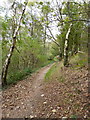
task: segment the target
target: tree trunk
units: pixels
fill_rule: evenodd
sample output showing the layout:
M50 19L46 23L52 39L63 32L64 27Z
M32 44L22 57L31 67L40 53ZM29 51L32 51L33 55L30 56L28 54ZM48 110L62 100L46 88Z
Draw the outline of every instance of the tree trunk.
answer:
M45 27L45 31L44 42L44 50L46 47L46 25Z
M64 47L64 66L68 66L68 54L69 42L69 35L71 31L72 22L69 27L68 31L66 35Z
M15 31L14 31L12 45L11 46L8 54L4 64L2 68L2 73L1 77L2 81L2 86L6 85L7 83L6 79L9 66L13 52L16 44L16 38L20 28L21 21L25 12L26 7L28 2L27 2L24 7L24 8L22 12L22 14L20 18L19 23Z
M88 67L89 73L90 71L90 2L89 0L88 7L88 22L89 20L88 25L88 65L89 69ZM90 81L89 79L88 86L88 92L90 95ZM88 75L89 75L88 78L90 77L90 73ZM90 96L89 97L90 99ZM90 115L89 114L89 116L90 116Z
M33 27L33 23L32 22L31 31L31 36L33 36L33 31L34 31Z
M9 52L9 54L8 54L3 67L2 70L2 77L1 75L2 80L2 84L3 86L7 84L6 78L8 70L8 69L10 62L11 57L13 53L13 51L15 47L16 42L16 38L17 37L13 38L13 42Z

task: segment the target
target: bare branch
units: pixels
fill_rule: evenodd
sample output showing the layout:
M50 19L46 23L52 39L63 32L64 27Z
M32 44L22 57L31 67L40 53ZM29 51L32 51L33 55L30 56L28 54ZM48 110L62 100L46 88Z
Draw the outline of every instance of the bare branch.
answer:
M57 43L55 39L51 41L54 42L59 48L60 46L61 45ZM53 37L47 34L47 36L52 38Z
M82 21L83 22L90 22L90 21L86 19L87 20L83 19L74 19L67 21L56 19L60 22L68 23L77 21L78 22ZM56 20L55 19L55 21L56 21Z

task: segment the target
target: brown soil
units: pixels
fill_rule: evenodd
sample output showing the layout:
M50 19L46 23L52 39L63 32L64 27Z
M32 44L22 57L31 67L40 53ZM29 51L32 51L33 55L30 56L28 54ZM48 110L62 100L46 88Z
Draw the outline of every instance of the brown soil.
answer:
M55 79L51 81L45 85L43 90L44 96L42 100L38 104L37 110L36 108L35 112L38 117L45 118L60 118L64 117L73 118L90 118L89 109L89 103L88 86L88 71L84 68L76 70L69 68L65 68L64 66L59 72L64 76L64 80L60 82L60 80L58 80L58 77L53 77L52 80L53 78Z
M18 82L18 84L13 86L9 88L4 91L3 92L3 96L2 111L3 109L2 114L4 118L15 118L30 117L35 114L33 112L33 111L36 107L40 98L42 97L40 96L42 93L43 80L46 73L52 65L47 65L49 66L44 67L38 71L36 73L32 74L32 76L22 81Z
M44 77L46 73L50 68L53 65L49 65L41 69L30 77L29 77L26 79L17 83L17 85L15 85L3 91L3 102L2 107L3 113L3 117L10 118L18 118L27 117L34 118L32 117L43 118L52 118L71 117L71 116L76 117L89 118L88 115L89 115L88 108L89 103L88 100L88 70L84 68L76 70L74 69L64 67L60 69L60 74L62 71L62 74L65 78L66 79L62 82L59 81L57 77L53 80L49 82L45 83L44 81Z

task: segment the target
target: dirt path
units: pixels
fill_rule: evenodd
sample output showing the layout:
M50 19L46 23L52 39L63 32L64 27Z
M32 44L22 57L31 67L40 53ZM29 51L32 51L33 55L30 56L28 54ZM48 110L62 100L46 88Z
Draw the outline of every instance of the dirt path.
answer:
M43 83L44 77L45 75L52 65L48 65L48 66L42 68L37 72L31 75L33 76L29 77L25 80L18 82L19 83L7 89L3 92L3 102L2 106L3 114L4 119L5 117L14 118L31 117L31 118L34 117L38 117L36 116L35 116L34 112L33 112L37 106L38 102L40 102L40 101L43 96L42 89L43 91Z
M22 118L26 117L31 118L35 117L38 118L64 118L62 117L73 118L83 118L90 118L89 109L89 105L88 98L89 100L88 89L88 69L84 67L79 69L74 69L70 67L60 67L61 64L58 63L57 65L58 67L57 71L53 74L50 82L44 82L44 77L45 75L52 65L51 65L44 67L35 73L30 77L30 75L27 79L17 82L19 83L7 89L3 92L3 108L2 106L3 112L3 117L15 118Z
M44 96L40 102L38 102L38 105L35 111L35 113L37 116L37 118L61 118L65 117L70 118L79 118L78 120L86 119L87 118L88 120L90 119L89 104L88 86L88 70L86 68L78 69L73 69L70 67L63 67L60 69L56 70L54 74L52 74L52 76L51 81L48 81L44 86L43 92ZM56 65L60 66L59 64Z

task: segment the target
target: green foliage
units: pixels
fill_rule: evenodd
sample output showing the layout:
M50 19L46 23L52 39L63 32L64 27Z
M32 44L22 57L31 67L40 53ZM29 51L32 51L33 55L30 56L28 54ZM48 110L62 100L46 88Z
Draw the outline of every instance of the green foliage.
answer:
M63 15L64 13L64 18L63 16L62 19L64 22L62 23L58 21L58 26L57 24L58 29L60 26L60 30L61 34L58 34L57 37L56 41L60 44L60 47L58 46L54 43L52 46L52 48L55 48L51 51L53 55L58 55L62 54L62 58L64 58L64 54L65 42L67 32L69 28L69 26L71 22L72 21L73 21L72 23L72 27L69 35L68 44L67 55L68 53L68 58L76 53L80 50L81 51L87 52L87 48L88 50L87 45L88 41L87 40L87 35L86 26L85 22L82 21L83 18L84 20L86 16L87 18L87 12L86 14L83 10L87 7L84 6L86 6L85 4L87 3L82 3L81 5L76 2L73 1L69 2L69 5L68 2L64 2L62 3L63 7L63 9L61 9L62 17ZM81 21L78 20L81 19ZM82 62L81 64L83 64ZM74 21L75 20L77 21Z
M46 15L50 13L51 12L53 12L53 8L51 8L50 3L51 2L43 2L45 3L40 5L42 5L41 9L43 14L44 12L44 15Z
M41 5L43 5L43 2L38 3Z
M53 60L56 62L60 60L56 57L58 56L54 57Z
M79 53L77 54L72 57L71 56L70 63L71 64L72 64L74 69L82 68L83 67L88 66L88 58L87 54L83 53Z
M52 61L47 61L47 63L43 64L36 68L26 68L20 71L18 70L14 72L13 71L9 73L11 74L8 74L7 79L7 83L8 85L13 84L15 84L19 81L25 79L29 74L29 76L34 72L35 72L40 69L40 68L45 66L49 64L52 64L54 62Z
M76 119L78 118L77 115L72 115L70 118L78 120Z
M47 81L52 80L50 78L55 71L56 71L56 67L57 67L55 63L46 74L45 77L45 81Z
M70 9L67 8L67 2L63 2L62 5L63 5L62 9L59 9L55 6L51 6L50 2L38 1L40 2L33 1L35 2L28 2L28 8L25 13L21 22L21 27L19 31L19 34L16 36L17 38L16 48L15 49L11 60L9 69L8 74L8 80L7 78L8 83L12 83L21 79L29 73L36 68L39 68L48 64L52 61L53 57L55 61L59 61L58 60L56 56L61 56L62 59L64 55L65 41L67 32L70 24L70 20L77 19L86 19L87 17L87 13L83 12L87 10L87 5L86 3L82 3L81 5L74 1L70 2ZM18 22L20 18L23 9L23 5L27 3L25 1L24 3L16 1L15 6L9 9L12 14L8 15L6 11L8 11L6 7L4 10L1 6L0 10L6 13L5 17L1 16L0 17L0 25L1 27L0 36L2 40L2 63L3 65L7 55L10 47L12 43L12 39L13 33L17 26L18 26ZM69 47L67 51L70 59L72 55L73 55L79 51L84 51L86 54L87 50L87 43L88 43L87 39L88 37L85 22L81 21L75 21L71 22L73 23L69 37ZM61 46L59 46L53 42L49 43L53 37L52 36L48 37L47 38L48 30L47 25L51 29L55 22L56 22L56 26L60 32L56 37L56 42ZM77 55L79 54L75 55L73 59L71 59L71 63L74 63L76 67L80 67L85 66L87 60L86 59L87 57L83 58L83 55ZM56 69L55 66L47 73L46 78L51 78L48 76L51 76L53 72L54 73ZM61 17L59 14L60 11L62 14L62 18L63 22L57 19ZM11 5L13 1L9 1ZM35 14L35 12L37 13L39 14Z
M52 61L48 61L48 57L47 52L49 52L46 45L45 51L43 45L44 34L43 30L44 30L43 26L39 21L39 20L38 16L33 15L33 13L30 14L26 13L23 18L21 26L21 28L18 35L17 36L17 40L16 47L14 51L13 55L11 59L10 65L9 67L7 80L8 84L10 84L22 79L30 73L36 69L37 69L46 65L50 63ZM9 17L7 15L7 19L5 20L2 18L0 21L0 25L2 26L2 30L1 33L3 41L2 44L3 52L3 56L2 61L3 59L3 65L7 56L9 49L11 45L13 33L14 29L16 29L17 23L17 21L19 21L20 14L16 11L16 14ZM23 5L18 2L16 2L17 6L16 10L17 9L19 9L20 13L22 11ZM30 5L30 7L32 6L31 10L35 4L35 2L29 2L28 4L28 8ZM49 11L49 6L47 5L48 6L44 9L48 9ZM41 5L43 5L43 2L40 2ZM12 8L12 9L14 13L14 8ZM31 31L32 32L32 36L31 33ZM26 69L27 67L27 71ZM32 28L32 31L31 30Z
M26 76L31 74L32 73L32 69L31 68L27 68L21 71L12 72L9 76L8 74L7 81L7 83L8 85L17 83L17 81L24 79Z
M55 43L54 42L51 46L51 54L53 57L53 58L58 55L59 55L59 49Z
M65 80L64 76L62 75L60 71L61 67L63 67L62 61L61 63L57 62L53 64L53 65L46 74L45 77L45 82L55 81L58 80L60 82L64 82Z
M28 2L28 6L31 6L29 7L34 6L35 2L33 1L34 2L30 2L32 1Z
M62 74L61 67L63 68L63 64L64 63L60 62L61 63L58 62L54 63L54 64L49 70L46 74L45 77L45 82L49 82L55 80L53 81L57 80L62 83L64 83L66 80L64 75ZM87 55L83 53L78 53L80 54L77 54L70 58L70 64L72 65L72 69L78 69L84 67L88 65L88 59ZM78 93L81 91L77 91Z
M2 26L3 30L7 30L7 23L3 22L2 21Z
M55 62L53 60L49 60L43 64L40 65L40 67L43 67L53 63Z

